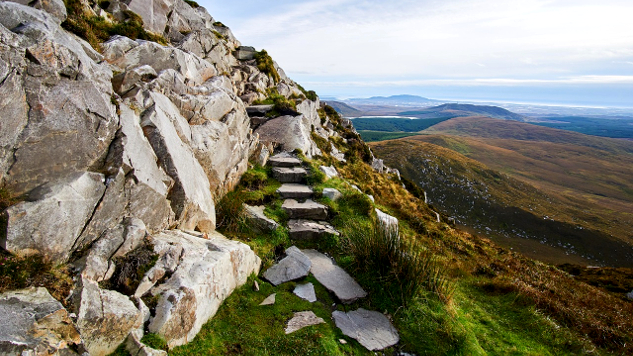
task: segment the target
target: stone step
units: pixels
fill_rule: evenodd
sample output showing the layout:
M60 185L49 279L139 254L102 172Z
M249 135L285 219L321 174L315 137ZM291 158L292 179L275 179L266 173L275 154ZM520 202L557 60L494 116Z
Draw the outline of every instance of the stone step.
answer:
M272 157L269 160L270 165L274 167L297 167L301 166L302 162L302 161L294 157L282 156L277 155Z
M341 268L335 264L329 257L315 250L301 250L307 256L311 262L311 266L310 271L319 282L327 289L336 295L337 298L343 303L348 304L353 302L360 298L364 298L368 295L355 280Z
M310 220L298 219L293 219L288 222L289 234L289 238L296 240L311 240L318 239L328 234L339 236L339 232L326 222L320 221L319 222Z
M275 167L272 172L275 179L282 183L299 183L303 181L307 175L307 171L303 168L297 167L292 168L284 167Z
M284 183L277 191L285 200L290 198L295 199L306 199L312 197L313 191L309 186L301 184L291 183Z
M290 219L302 219L323 220L327 219L328 212L328 208L326 206L310 200L300 203L293 199L286 199L282 205L282 209L287 213Z

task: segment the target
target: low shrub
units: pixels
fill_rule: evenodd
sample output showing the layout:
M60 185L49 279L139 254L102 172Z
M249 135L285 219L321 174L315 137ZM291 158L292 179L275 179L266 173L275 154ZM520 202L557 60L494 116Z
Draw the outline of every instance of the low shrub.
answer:
M265 49L261 51L254 54L255 61L256 59L258 69L263 73L268 75L274 82L275 84L280 82L281 78L275 67L272 59Z

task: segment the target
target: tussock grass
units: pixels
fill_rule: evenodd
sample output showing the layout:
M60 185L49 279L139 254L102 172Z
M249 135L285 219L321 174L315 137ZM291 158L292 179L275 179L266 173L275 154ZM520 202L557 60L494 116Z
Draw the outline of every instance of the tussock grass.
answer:
M254 55L255 61L256 59L258 69L263 73L268 75L274 82L276 84L280 82L281 78L274 65L273 59L272 59L265 49L255 53Z
M446 268L438 262L429 251L400 237L397 231L393 228L374 224L370 228L349 222L344 230L346 237L343 241L343 248L348 251L354 258L354 268L363 272L374 274L378 282L385 288L395 291L401 305L406 306L424 289L434 292L443 302L449 302L454 292L455 284L446 277Z

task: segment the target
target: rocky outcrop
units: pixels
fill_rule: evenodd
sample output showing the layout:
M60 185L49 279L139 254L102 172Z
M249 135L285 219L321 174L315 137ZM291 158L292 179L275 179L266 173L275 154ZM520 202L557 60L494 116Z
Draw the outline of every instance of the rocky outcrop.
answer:
M215 231L215 202L235 187L248 166L249 156L264 166L275 149L301 150L309 157L322 154L312 139L313 132L324 138L335 134L318 117L319 100L307 100L300 89L275 62L278 79L258 69L254 48L242 47L228 28L215 21L204 9L181 0L113 0L97 4L80 1L86 16L97 14L108 21L128 21L139 14L147 31L164 37L169 45L115 35L100 45L98 53L85 41L60 26L69 14L61 0L0 2L0 111L4 115L0 131L0 188L18 202L3 212L8 227L0 246L16 254L40 253L52 261L68 263L74 272L75 285L72 299L77 317L73 322L57 304L44 319L26 319L22 325L40 333L19 345L20 352L44 347L52 353L69 354L82 348L95 355L109 354L125 341L128 350L137 354L164 354L146 347L140 341L146 328L165 337L171 347L191 341L224 300L235 288L245 283L248 276L259 271L260 260L247 245L227 240ZM246 106L274 90L287 98L297 98L297 115L251 121ZM289 181L302 181L308 172L290 168ZM140 297L157 298L159 304L150 313ZM271 116L275 108L268 105L255 113ZM153 262L158 262L145 273L137 264ZM305 197L312 192L304 189L289 195ZM298 164L296 159L278 165ZM320 217L327 211L320 207Z

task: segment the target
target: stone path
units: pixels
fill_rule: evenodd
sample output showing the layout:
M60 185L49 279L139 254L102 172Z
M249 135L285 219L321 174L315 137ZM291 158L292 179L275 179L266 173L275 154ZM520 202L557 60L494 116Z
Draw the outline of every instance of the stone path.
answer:
M338 232L326 221L328 217L328 207L311 200L314 194L311 187L303 183L308 174L300 160L288 153L283 153L272 157L268 161L273 168L273 177L283 184L277 191L284 200L282 208L288 215L290 219L288 223L289 237L294 240L318 240L330 234L339 236ZM367 292L346 272L334 263L332 259L320 252L312 249L301 250L294 246L286 249L286 256L261 275L275 286L305 277L310 273L329 291L336 296L341 303L348 304L367 296ZM362 309L350 312L334 311L332 317L336 325L346 335L353 338L370 351L380 350L397 344L399 340L397 331L386 316L379 312ZM305 327L326 322L311 311L296 312L284 331L288 334ZM311 302L317 301L314 285L310 282L295 286L293 293L299 297ZM326 188L323 192L324 196L334 201L342 198L342 194L334 188ZM394 222L382 215L377 210L381 222L385 225L393 226ZM329 178L338 174L334 167L324 167ZM264 301L270 303L270 299L275 299L273 294ZM397 229L397 220L394 227Z

